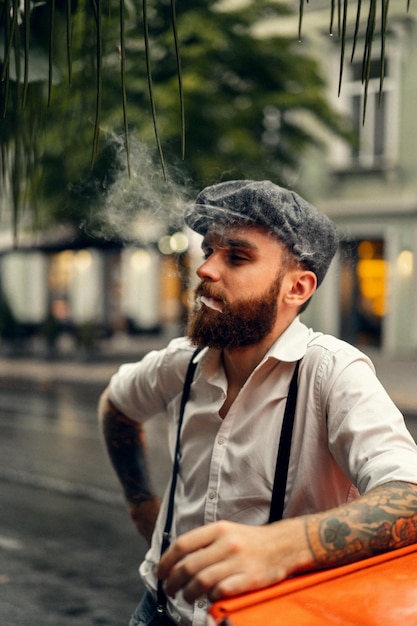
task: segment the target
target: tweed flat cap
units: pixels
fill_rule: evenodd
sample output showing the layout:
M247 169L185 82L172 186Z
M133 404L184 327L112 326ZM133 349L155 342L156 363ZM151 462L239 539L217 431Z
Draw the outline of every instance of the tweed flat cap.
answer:
M269 181L257 181L244 180L223 182L203 189L197 197L195 205L186 210L184 218L187 225L196 232L203 235L215 224L224 224L229 226L247 224L256 224L267 228L303 262L305 266L316 274L318 283L322 282L338 246L338 238L336 228L332 221L296 193L279 186Z

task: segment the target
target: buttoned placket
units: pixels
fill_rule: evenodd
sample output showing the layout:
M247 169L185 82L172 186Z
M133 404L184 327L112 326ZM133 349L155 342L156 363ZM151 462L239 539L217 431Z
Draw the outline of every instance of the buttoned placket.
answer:
M230 411L222 421L215 439L211 459L206 502L204 517L204 523L207 524L216 521L217 517L217 507L219 495L219 491L221 488L221 474L223 461L227 450L227 445L233 423L233 411ZM226 396L224 393L224 400Z
M215 439L211 460L206 502L204 516L204 523L207 524L217 520L217 513L221 487L221 477L223 461L227 451L228 443L238 409L246 390L251 380L264 365L267 360L266 355L250 375L232 404L227 414L222 421ZM225 380L223 380L222 405L226 398Z
M227 414L221 422L214 442L210 465L209 477L204 515L204 525L217 521L218 502L221 495L221 488L223 464L234 423L244 391L253 375L253 371L230 408ZM194 609L192 622L193 626L205 626L207 618L207 610L208 600L201 598L194 602ZM222 406L227 397L227 384L223 376L225 375L220 375L215 382L216 386L222 387L221 401L220 406ZM255 371L263 365L264 360L256 369Z
M205 598L201 598L195 601L194 606L193 621L192 619L193 626L204 626L206 622L207 618L207 608L208 602Z
M227 450L227 445L233 424L234 418L233 412L229 411L228 415L223 419L221 423L215 439L211 460L204 517L204 523L207 524L216 521L217 517L217 507L220 488L221 490L221 476L223 460ZM208 601L204 598L200 598L194 602L193 626L203 626L206 622ZM222 405L227 396L224 391Z

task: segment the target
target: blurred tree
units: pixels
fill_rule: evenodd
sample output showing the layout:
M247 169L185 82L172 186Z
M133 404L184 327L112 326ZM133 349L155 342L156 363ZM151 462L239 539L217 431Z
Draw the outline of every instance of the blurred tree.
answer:
M325 84L317 64L293 38L273 37L266 39L253 36L252 25L262 18L289 14L285 5L262 0L234 10L222 10L206 0L200 0L178 11L177 23L182 39L182 75L185 97L187 167L193 178L201 185L225 175L229 177L270 177L288 183L298 165L301 154L316 139L299 114L309 112L314 121L339 134L345 131L343 121L327 104ZM155 64L154 81L161 135L174 154L179 152L178 107L175 118L175 88L167 89L167 85L175 86L175 69L169 47L169 33L162 31L158 37L160 53L168 62Z
M128 126L130 136L148 144L153 142L155 121L159 132L157 139L169 163L176 163L176 172L200 186L221 178L244 177L252 178L269 177L288 184L303 151L316 139L301 115L307 112L313 121L339 134L345 134L343 122L326 103L325 85L315 62L293 38L255 38L251 26L261 18L289 13L285 5L268 0L259 0L242 8L227 9L207 0L194 0L192 5L183 3L174 14L181 50L181 69L179 73L172 26L173 6L170 0L145 3L145 38L138 35L144 27L143 11L138 13L133 4L123 3L123 34L118 28L121 18L110 2L108 12L90 14L81 0L77 5L56 4L56 13L52 16L50 3L32 5L30 25L24 21L14 27L23 41L30 26L29 52L36 49L37 57L28 68L25 64L26 55L20 50L21 63L6 63L7 48L3 56L3 73L7 74L0 88L0 100L6 113L0 129L3 177L9 174L15 207L19 208L37 195L43 199L36 214L41 227L51 220L81 222L90 216L121 169L128 168L116 158L120 145L110 142L97 143L97 121L104 133L122 135ZM70 81L64 79L66 58L61 49L53 58L55 65L51 70L47 57L57 41L67 36L71 41ZM185 162L178 163L184 139L181 132L181 87L185 95ZM11 30L12 24L5 16L6 0L1 1L4 28ZM120 93L126 95L127 117L121 116ZM32 192L25 196L22 192L25 179L32 183ZM66 34L65 21L72 14L71 31ZM52 104L46 113L45 90ZM91 168L91 139L94 144L94 164ZM53 38L49 38L49 23L53 19ZM157 115L157 121L149 115L149 108ZM150 103L148 87L152 86ZM171 167L169 176L176 176ZM128 153L129 141L124 146Z

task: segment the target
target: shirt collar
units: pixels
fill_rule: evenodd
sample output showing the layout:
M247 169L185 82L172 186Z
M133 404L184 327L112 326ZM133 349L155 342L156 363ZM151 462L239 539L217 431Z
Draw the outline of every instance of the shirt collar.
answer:
M301 322L299 317L297 316L287 328L273 344L266 355L265 358L271 357L277 360L287 362L293 362L299 360L305 355L307 348L310 332L308 328Z

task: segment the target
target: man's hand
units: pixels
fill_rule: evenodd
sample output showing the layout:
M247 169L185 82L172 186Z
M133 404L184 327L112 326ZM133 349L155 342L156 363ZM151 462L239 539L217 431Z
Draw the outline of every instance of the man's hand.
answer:
M221 597L237 595L246 591L262 588L285 578L296 571L300 571L302 563L311 562L311 554L308 547L301 517L265 526L250 526L223 521L217 522L191 531L179 537L165 553L161 559L158 570L158 577L165 581L164 586L167 595L174 597L177 591L182 590L185 600L191 603L199 597L207 593L211 601L215 601Z
M280 581L294 573L338 566L417 542L417 485L398 482L392 482L375 488L357 500L325 512L285 520L264 526L256 527L221 521L191 531L177 538L161 559L158 570L158 577L165 581L164 586L167 594L173 596L181 589L186 601L191 602L206 593L212 602L222 597L231 596L258 589Z

